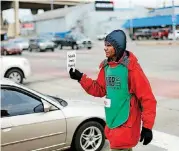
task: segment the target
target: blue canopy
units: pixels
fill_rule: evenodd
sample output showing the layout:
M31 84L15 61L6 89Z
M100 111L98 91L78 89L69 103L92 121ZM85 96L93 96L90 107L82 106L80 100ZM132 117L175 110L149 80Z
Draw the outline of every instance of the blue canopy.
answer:
M172 16L170 15L166 15L168 16L156 16L152 17L138 18L132 19L132 26L133 28L142 27L160 26L172 25L173 24L172 20ZM124 23L123 28L130 28L130 20L128 20ZM179 15L176 15L175 20L175 24L178 25L179 25Z
M47 32L41 33L38 35L43 36L49 36L47 35L55 36L63 38L68 34L72 32L70 31L67 31L63 32Z

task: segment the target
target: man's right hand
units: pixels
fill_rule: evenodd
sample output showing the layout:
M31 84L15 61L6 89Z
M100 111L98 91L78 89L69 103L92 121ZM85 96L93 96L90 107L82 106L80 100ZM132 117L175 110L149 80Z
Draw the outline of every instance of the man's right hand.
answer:
M81 80L83 73L82 73L76 69L75 70L73 73L73 69L72 67L69 71L69 72L71 79L78 80L78 82Z

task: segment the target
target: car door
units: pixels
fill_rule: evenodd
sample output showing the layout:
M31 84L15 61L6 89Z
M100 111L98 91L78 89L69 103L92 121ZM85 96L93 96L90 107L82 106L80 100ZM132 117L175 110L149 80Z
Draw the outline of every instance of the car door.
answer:
M64 147L66 136L66 123L65 118L61 110L60 110L55 106L46 101L39 97L33 94L23 90L16 87L8 86L2 86L1 89L1 104L1 117L2 123L1 121L2 126L1 131L2 139L1 146L3 151L10 151L14 150L18 151L37 150L51 150ZM44 102L49 103L52 107L49 112L44 112Z
M63 41L63 46L68 46L68 44L69 38L67 37L65 37Z
M34 45L35 41L36 40L32 39L30 41L30 48L34 49L35 47L35 43Z

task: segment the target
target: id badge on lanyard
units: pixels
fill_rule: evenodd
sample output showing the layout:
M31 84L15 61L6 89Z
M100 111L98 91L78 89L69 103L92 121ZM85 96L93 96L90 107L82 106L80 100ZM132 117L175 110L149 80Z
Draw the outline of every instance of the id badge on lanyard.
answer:
M112 107L111 106L111 99L104 98L104 106L108 108Z

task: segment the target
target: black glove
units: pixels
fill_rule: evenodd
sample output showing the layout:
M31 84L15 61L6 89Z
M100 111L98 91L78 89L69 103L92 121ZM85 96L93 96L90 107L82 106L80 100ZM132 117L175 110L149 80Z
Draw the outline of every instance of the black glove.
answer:
M78 82L81 80L83 73L79 72L76 68L74 72L73 73L73 69L72 67L69 71L69 72L71 79L78 80Z
M153 137L153 135L152 130L148 129L149 128L142 127L141 136L140 141L141 143L144 139L143 145L147 145L148 144L152 141Z

